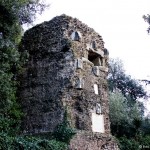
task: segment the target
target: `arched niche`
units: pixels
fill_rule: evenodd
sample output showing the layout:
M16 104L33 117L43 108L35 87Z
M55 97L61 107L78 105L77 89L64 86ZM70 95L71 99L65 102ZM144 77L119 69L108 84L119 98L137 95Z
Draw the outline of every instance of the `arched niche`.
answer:
M78 78L76 82L76 89L83 89L84 85L84 80L82 78Z
M104 51L104 55L109 55L109 52L105 47Z
M96 114L100 114L98 115L102 114L102 108L100 103L97 103L96 106Z
M95 50L96 50L96 43L97 42L93 41L91 43L91 48Z
M71 38L73 41L80 41L81 37L81 35L79 31L74 31L73 33L72 31Z

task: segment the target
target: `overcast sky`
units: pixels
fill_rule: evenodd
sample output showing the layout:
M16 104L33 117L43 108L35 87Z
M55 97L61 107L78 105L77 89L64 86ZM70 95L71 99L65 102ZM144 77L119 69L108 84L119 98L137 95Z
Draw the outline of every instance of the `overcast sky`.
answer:
M43 22L43 21L47 21L58 15L65 14L77 18L87 25L92 28L102 36L105 43L105 46L109 51L112 58L118 57L123 60L124 66L127 74L130 74L133 78L140 79L146 79L144 78L150 79L150 35L147 34L147 30L148 24L143 20L142 16L145 14L150 14L150 0L46 0L51 6L44 12L42 16L39 16L35 24Z

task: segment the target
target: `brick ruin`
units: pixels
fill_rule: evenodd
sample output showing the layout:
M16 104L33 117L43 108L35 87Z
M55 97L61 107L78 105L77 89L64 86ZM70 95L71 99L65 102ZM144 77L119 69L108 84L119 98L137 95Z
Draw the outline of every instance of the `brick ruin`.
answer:
M91 28L90 28L77 19L65 15L61 15L54 18L50 21L37 25L25 32L24 36L22 39L20 52L25 52L26 50L29 54L29 59L24 68L24 70L21 76L20 94L23 110L26 115L23 121L23 132L26 134L36 134L53 132L55 127L63 121L65 108L67 108L68 119L72 127L77 129L77 133L70 142L70 150L98 150L103 149L114 150L118 149L117 145L110 132L109 110L108 99L107 73L108 71L108 51L104 47L104 43L102 37Z

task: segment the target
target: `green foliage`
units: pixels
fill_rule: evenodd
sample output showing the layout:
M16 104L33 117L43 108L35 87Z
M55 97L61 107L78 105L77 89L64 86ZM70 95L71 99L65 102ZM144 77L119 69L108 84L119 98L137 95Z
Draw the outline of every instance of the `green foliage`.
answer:
M111 128L112 134L116 136L118 138L121 150L138 150L146 148L150 149L150 122L149 118L144 118L143 111L144 113L144 107L142 103L137 100L139 98L144 98L146 97L146 93L143 88L138 82L127 75L125 73L122 62L119 60L112 59L110 62L109 76L108 77L110 91L109 95L110 113Z
M22 70L21 65L26 61L28 53L24 52L20 55L18 51L18 47L21 37L23 31L21 25L28 23L32 23L35 18L36 14L42 12L46 5L37 0L12 0L14 1L6 0L0 0L0 63L0 120L0 149L5 150L63 150L67 149L67 144L63 142L54 140L40 139L42 138L27 137L19 136L19 130L22 114L18 101L16 92L18 84L17 77L18 72ZM70 130L65 128L65 133L71 132ZM70 140L66 138L67 142Z
M25 23L31 23L34 19L37 12L42 12L45 7L45 5L41 3L37 0L12 0L14 1L6 0L0 0L0 63L0 116L0 130L7 133L12 134L16 133L14 131L18 131L19 125L22 115L18 102L16 94L18 82L17 79L17 74L21 67L21 65L24 61L24 58L20 60L20 55L18 51L18 45L21 39L22 31L23 31L21 25Z
M56 139L56 140L64 142L69 144L69 143L71 139L76 133L75 129L71 128L70 124L67 119L67 112L65 112L64 117L64 121L56 127L55 132L54 130L54 134L53 134Z
M124 135L128 137L132 137L136 135L141 125L141 117L140 112L138 108L137 104L132 105L132 107L128 105L127 100L122 94L123 93L117 92L110 92L109 95L109 102L110 114L111 128L112 134L117 136L118 137L124 136Z
M146 147L150 148L150 135L148 135L140 137L139 144L144 146L148 146Z
M142 98L146 97L146 93L144 89L137 80L132 79L130 76L126 75L124 70L123 67L123 63L118 59L111 59L109 65L109 72L108 79L109 87L110 91L114 91L117 90L121 91L122 94L128 99L131 104L131 102L134 103L138 98Z
M76 134L75 130L70 127L68 123L66 124L67 123L63 123L59 125L58 125L56 129L55 128L54 136L56 139L56 140L64 142L69 144L70 141L74 134L75 135Z
M110 92L109 95L109 99L110 111L110 115L111 121L112 123L116 123L120 124L120 120L125 120L126 122L128 121L128 117L127 113L128 111L128 107L126 102L126 98L119 92L114 93Z
M119 140L119 146L120 150L139 150L139 143L133 139L129 139L125 137L121 137Z
M145 117L147 118L144 118L142 122L141 129L144 135L145 136L150 135L150 118L149 117Z
M148 136L143 136L142 134L138 134L140 135L136 136L136 138L129 138L125 137L125 136L118 139L119 140L119 144L120 150L137 150L146 149L150 149L150 135Z
M1 115L0 118L0 131L3 132L8 133L6 134L14 135L14 136L18 134L19 133L20 121L22 120L12 118L9 116L5 116L5 117Z
M2 11L0 11L0 13L3 12L6 14L2 17L4 18L4 17L6 18L8 23L11 24L12 24L14 20L18 23L22 25L23 24L28 23L32 23L35 18L35 17L37 13L41 13L44 9L46 6L46 5L38 0L12 0L14 1L6 0L1 0L0 3L0 7ZM7 11L4 11L5 10Z
M67 144L59 141L53 140L49 140L38 138L31 137L27 136L29 137L18 136L14 137L10 136L5 133L0 133L0 149L9 150L66 150L67 148Z

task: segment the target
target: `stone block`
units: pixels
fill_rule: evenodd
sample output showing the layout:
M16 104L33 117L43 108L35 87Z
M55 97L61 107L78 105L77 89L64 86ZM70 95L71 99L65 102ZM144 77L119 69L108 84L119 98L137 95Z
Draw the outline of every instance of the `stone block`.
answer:
M83 89L84 85L84 80L81 78L79 78L76 83L76 88L79 89Z
M90 44L86 44L86 48L87 50L91 49L91 45Z
M77 61L77 69L83 69L83 64L82 60L78 58Z
M96 52L102 57L104 57L104 52L100 49L99 48Z
M99 66L94 66L92 69L93 72L95 76L100 76L100 73Z
M95 65L93 63L86 58L84 57L82 57L82 61L85 62L86 62L92 66Z
M99 116L102 112L101 104L97 103L96 106L96 114L99 114Z
M92 131L95 132L104 133L105 132L104 127L104 119L103 115L99 115L95 113L92 113Z
M99 66L99 69L104 72L108 72L108 68L103 66Z

